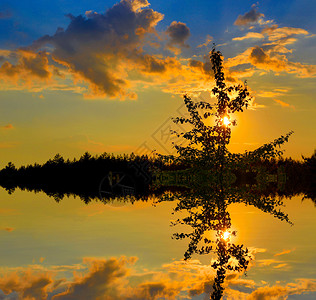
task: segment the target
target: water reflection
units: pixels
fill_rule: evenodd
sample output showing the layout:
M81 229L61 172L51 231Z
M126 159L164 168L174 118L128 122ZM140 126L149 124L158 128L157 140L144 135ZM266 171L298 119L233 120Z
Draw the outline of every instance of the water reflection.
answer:
M190 232L179 232L174 234L174 239L189 239L188 247L184 254L184 260L191 259L193 254L203 255L212 253L216 255L216 260L211 263L212 268L216 269L216 274L212 288L211 299L221 299L223 295L225 278L228 271L239 272L245 272L251 259L251 255L246 247L233 243L233 236L236 236L236 231L232 230L231 217L228 209L230 204L237 203L241 203L255 207L266 213L270 214L281 221L285 221L292 225L287 214L280 210L284 205L282 199L271 196L265 196L262 190L258 190L256 185L251 187L243 186L233 186L230 182L234 174L225 174L225 178L221 178L213 177L213 180L207 180L211 177L203 176L203 180L198 176L192 174L194 178L191 182L190 188L184 193L166 193L157 199L157 203L165 201L177 201L177 205L174 210L175 218L178 214L186 216L173 221L173 225L186 225L190 227ZM164 173L164 177L168 177L168 173ZM163 177L160 173L160 178Z
M92 258L77 265L56 266L56 270L76 270L85 274L71 282L60 282L52 277L48 271L37 266L33 266L34 270L26 270L19 278L17 273L8 275L0 280L1 287L7 294L15 288L9 285L10 280L15 280L17 289L23 294L35 287L40 280L43 284L41 299L85 299L84 297L95 299L114 292L111 282L115 282L115 294L118 299L164 299L181 298L181 291L187 291L193 300L195 296L205 293L211 295L212 299L220 299L223 295L228 284L232 282L232 278L239 278L251 285L252 281L237 277L247 272L254 257L250 245L239 245L235 240L243 240L243 231L236 231L232 223L230 206L237 203L257 208L261 211L287 223L289 229L291 223L288 215L283 212L283 202L278 195L284 192L278 191L278 183L266 184L270 189L264 189L256 181L254 185L252 180L246 180L246 184L241 184L239 179L233 174L225 176L223 182L215 185L213 181L203 175L199 177L177 176L176 172L164 171L160 174L156 174L156 184L151 195L156 194L155 202L156 210L169 203L174 205L174 229L178 232L174 235L174 239L182 239L187 242L187 247L181 243L180 250L183 254L186 264L176 261L166 266L164 270L168 275L168 279L163 280L146 273L137 276L147 279L142 283L128 273L134 274L135 258L124 258L102 259ZM134 203L135 206L143 200L148 201L149 196L145 194L143 198L134 196L125 197L94 199L102 205L114 202L127 204ZM312 290L313 281L306 281L309 287L303 287L303 282L296 285L295 291L303 290L307 291ZM156 211L151 211L150 215L140 223L142 227L148 227ZM209 267L199 265L196 260L202 255L209 261ZM48 292L47 285L54 283L56 297ZM203 268L208 271L208 277L200 275L192 275L196 272L202 272ZM95 231L98 225L87 227L88 235ZM88 213L94 216L101 211L101 206L94 211ZM73 223L66 224L61 230L55 229L59 234ZM132 226L136 219L122 226L126 232L126 226ZM163 186L162 182L170 184L173 179L178 184ZM134 288L125 285L127 280L134 284ZM151 231L152 239L157 239L157 234ZM114 223L110 228L110 233L114 226L118 227L120 223ZM132 293L130 297L119 286ZM266 264L269 268L268 261L261 261L260 264ZM74 210L75 204L71 204L70 210ZM112 214L102 217L108 220ZM186 277L188 282L179 283ZM29 282L29 287L25 285L23 281ZM58 206L68 202L64 200ZM7 234L16 234L14 230ZM41 275L35 273L41 270ZM94 247L98 248L99 241ZM57 222L52 226L56 228ZM120 251L119 246L115 251ZM109 278L108 281L101 278ZM289 286L287 290L294 288ZM34 207L39 204L33 203ZM88 207L93 205L92 201ZM68 219L72 218L70 213ZM154 254L149 252L149 256Z

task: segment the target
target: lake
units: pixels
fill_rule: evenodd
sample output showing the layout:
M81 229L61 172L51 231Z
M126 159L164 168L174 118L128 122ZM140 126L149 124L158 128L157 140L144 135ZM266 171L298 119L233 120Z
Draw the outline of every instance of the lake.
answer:
M1 274L0 281L0 299L209 299L215 274L211 264L216 258L216 254L201 255L193 254L190 260L183 260L189 241L172 239L173 234L180 231L189 232L185 225L170 226L172 220L184 215L184 212L173 212L178 200L160 202L153 196L145 201L104 203L96 200L87 204L74 197L65 198L58 203L43 193L34 193L17 190L11 195L1 188L0 193ZM238 233L230 238L233 243L243 245L248 249L251 256L247 272L228 271L224 284L224 299L316 299L316 247L315 232L316 228L315 205L309 198L302 201L302 196L283 199L285 205L282 209L288 216L293 226L255 207L241 203L232 203L227 207L231 220L231 230Z

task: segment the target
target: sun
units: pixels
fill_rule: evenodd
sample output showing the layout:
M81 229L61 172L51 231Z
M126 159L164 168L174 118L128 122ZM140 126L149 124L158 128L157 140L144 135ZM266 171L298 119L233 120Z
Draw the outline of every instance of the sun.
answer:
M228 117L225 116L222 120L223 124L226 126L230 125L231 123L228 118Z
M228 240L230 236L231 235L229 231L225 231L223 234L223 238L224 240Z

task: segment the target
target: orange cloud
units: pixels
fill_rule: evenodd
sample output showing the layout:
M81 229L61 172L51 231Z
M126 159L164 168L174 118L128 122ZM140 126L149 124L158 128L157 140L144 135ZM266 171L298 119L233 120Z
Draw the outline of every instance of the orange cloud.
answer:
M277 253L273 256L278 256L290 253L294 251L296 249L290 249L286 250L281 251L283 252Z
M294 108L294 106L289 104L290 103L287 103L283 101L276 99L274 99L274 101L283 107Z
M66 28L60 28L52 35L46 35L33 42L30 46L18 49L14 51L0 50L0 54L4 61L0 69L0 86L1 90L20 89L27 89L40 93L43 89L60 90L68 90L82 94L87 98L137 99L137 88L157 87L165 92L178 94L208 91L212 88L212 72L208 57L201 60L176 57L181 48L188 47L187 40L190 35L190 29L185 23L173 21L163 33L156 32L156 26L164 18L162 14L150 8L148 0L122 0L103 13L88 11L78 16L68 15L70 22ZM269 71L290 73L300 77L316 77L316 66L289 61L285 54L293 51L285 46L294 43L299 36L305 36L309 33L301 28L266 26L261 32L248 32L244 37L234 37L235 42L250 39L265 40L261 44L251 48L225 62L227 81L234 83L245 77L251 77L258 69L262 73ZM263 20L264 15L258 12L255 4L250 11L238 17L234 24L239 26L266 25L270 22ZM173 54L167 55L162 50L160 55L155 54L158 48L172 50ZM212 39L208 35L206 42L198 47L207 46ZM73 84L62 84L65 79Z
M264 37L264 35L260 33L252 32L248 32L245 36L241 37L238 37L231 39L235 41L240 41L248 39L263 39Z
M275 73L284 72L294 74L299 77L316 77L316 65L306 65L296 62L289 62L285 55L275 53L272 51L277 49L273 47L268 50L264 50L264 48L259 46L255 46L248 49L235 57L228 59L225 65L230 68L245 64L251 63L254 66L259 70L263 70L277 72Z
M267 35L269 40L274 42L277 41L282 43L285 44L293 42L297 40L292 38L295 35L308 35L308 31L305 30L300 28L284 27L279 28L278 25L272 25L272 26L264 28L261 32L262 34ZM291 40L289 41L287 40L291 38Z
M274 259L265 259L261 260L258 260L259 267L260 266L269 266L273 264L281 263L281 261L278 261Z
M205 43L203 43L197 46L197 48L206 47L208 46L213 39L213 37L209 35L207 35L206 38Z
M18 61L14 64L13 62L5 61L0 68L0 79L11 82L21 81L25 84L31 85L33 81L37 80L46 81L52 77L52 73L49 66L48 58L47 53L42 51L36 52L21 49L11 53L14 59L10 59Z
M187 59L152 54L153 50L166 47L177 53L180 48L188 47L186 42L190 34L188 26L181 22L172 22L165 32L159 34L155 29L157 24L163 19L163 15L149 8L148 0L122 0L103 13L88 11L83 15L76 16L68 15L70 23L66 29L58 28L54 35L46 35L33 42L30 46L14 51L0 50L5 61L0 68L0 85L2 90L25 89L40 93L43 89L60 90L69 90L83 94L87 98L137 99L136 91L138 87L144 88L154 86L171 93L198 92L211 89L213 84L209 80L209 62L202 62L202 68L190 64ZM63 80L72 80L73 86L61 84ZM211 38L208 37L207 45Z

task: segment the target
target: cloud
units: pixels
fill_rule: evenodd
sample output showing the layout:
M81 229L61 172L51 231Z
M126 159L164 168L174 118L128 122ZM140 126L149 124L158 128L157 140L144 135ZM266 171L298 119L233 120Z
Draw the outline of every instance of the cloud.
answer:
M273 264L278 264L283 262L281 261L280 261L273 259L261 259L263 260L258 260L257 262L260 267L264 267L269 266Z
M272 25L272 26L264 28L261 32L263 34L268 36L268 40L273 42L277 41L278 43L287 44L293 43L297 39L293 39L294 34L295 35L308 35L308 31L300 28L284 27L279 28L278 25Z
M134 72L150 74L165 73L168 68L174 67L174 60L168 58L162 59L146 53L141 48L155 37L155 27L164 15L146 7L150 4L146 1L130 0L122 0L109 9L104 14L90 13L86 16L72 16L69 26L64 30L59 30L52 36L44 36L34 43L32 48L37 49L50 43L54 48L51 55L54 61L66 67L76 80L88 82L90 89L90 96L101 96L126 98L126 97L135 99L135 93L130 91L131 83L128 77L130 72Z
M168 45L171 50L174 46L185 47L190 47L184 42L189 38L190 34L190 30L186 25L185 23L173 21L167 29L166 32L169 38Z
M274 101L283 107L294 108L294 106L290 104L280 100L276 99L274 99ZM292 250L287 250L290 251ZM279 255L281 255L280 253Z
M156 24L162 19L163 15L146 7L150 4L145 0L122 0L102 14L94 12L87 12L85 16L81 15L77 16L68 15L70 23L66 29L59 28L53 36L46 35L36 41L32 45L17 52L18 60L16 64L5 62L0 69L0 75L13 78L26 80L26 75L31 74L40 79L50 78L53 74L52 70L48 70L48 57L51 61L50 65L71 74L76 82L85 82L89 84L91 95L97 96L120 97L128 97L135 98L135 93L129 92L130 83L127 78L129 71L136 69L140 72L164 72L171 60L160 59L145 54L142 48L149 40L154 38ZM50 53L38 51L48 46Z
M280 299L287 299L289 295L296 295L294 294L300 295L304 293L312 292L316 292L316 279L299 279L294 283L288 283L287 285L283 286L276 285L271 287L269 286L261 287L256 290L250 294L247 298L247 300L256 300L261 299L259 300Z
M213 41L213 37L209 35L207 35L206 38L205 43L198 45L197 48L206 47L208 46L211 41Z
M235 22L234 21L234 25L241 26L249 26L255 23L258 23L261 18L264 17L264 14L259 13L257 10L257 9L256 5L252 5L252 9L248 12L243 15L239 15Z
M288 264L282 261L279 261L275 259L265 259L261 260L258 260L257 262L260 268L261 267L268 267L276 269L283 269L287 270L291 267Z
M294 251L296 249L288 249L286 250L281 251L283 252L277 253L273 256L280 256L281 255L288 254Z
M247 64L251 63L258 70L272 71L276 73L285 72L285 73L294 74L298 77L316 77L316 65L306 65L301 63L295 62L290 62L285 55L274 52L278 50L276 48L255 46L248 49L242 53L234 57L227 60L226 66L230 68L235 67L239 65Z
M157 49L165 46L175 54L179 54L181 48L189 47L186 42L191 32L186 24L181 22L172 22L164 32L156 32L156 26L163 18L162 14L149 8L149 3L145 0L122 0L103 13L99 13L92 11L86 11L83 15L75 16L68 14L69 24L66 28L58 28L54 35L44 35L27 47L22 48L12 51L0 50L0 55L4 61L0 68L0 86L2 90L29 90L33 92L41 92L45 89L56 90L68 90L82 94L87 98L137 99L137 89L152 87L160 88L164 91L170 93L196 92L212 88L212 84L209 80L209 76L205 72L206 63L204 69L191 67L187 59L167 55L161 50L157 55ZM163 39L167 34L168 40Z
M263 39L264 37L264 35L260 33L252 32L248 32L245 36L241 37L236 37L231 40L238 41L240 41L248 39Z
M78 16L68 14L69 24L66 28L57 28L55 34L43 36L27 47L9 51L0 49L0 90L27 90L41 93L44 89L69 91L81 94L86 98L136 99L138 90L153 87L172 94L195 93L211 90L213 84L209 56L200 60L177 56L183 48L188 47L187 41L190 35L190 29L185 23L174 21L162 33L156 30L157 24L164 18L162 14L150 8L148 0L122 0L101 14L90 10ZM258 71L263 75L269 72L282 73L290 73L300 77L316 77L316 66L289 61L286 55L294 50L286 48L298 38L309 34L305 29L287 27L267 26L263 20L263 14L259 13L255 4L249 12L237 18L235 25L247 26L257 23L261 26L262 32L249 32L241 37L234 37L234 41L256 39L257 45L228 60L225 65L229 69L225 70L227 82L235 83L245 77L249 78ZM207 36L206 42L197 47L208 46L213 37ZM172 53L163 50L168 48Z
M196 60L192 59L189 61L189 65L191 68L199 70L200 72L206 74L204 75L209 75L213 74L212 67L211 63L208 61L203 62Z
M35 52L27 50L21 50L13 51L9 54L11 61L16 61L16 63L5 61L0 68L0 79L9 82L17 84L22 82L25 85L32 85L33 80L34 82L39 80L43 82L50 80L52 76L53 68L49 66L49 63L47 53L44 51Z
M258 94L259 97L270 98L279 97L277 96L282 96L290 91L288 90L290 89L281 88L277 88L279 89L273 89L273 91L260 91Z
M229 69L234 68L240 66L236 75L246 69L250 71L258 71L259 75L264 75L271 71L277 75L284 74L292 74L298 77L305 78L311 78L316 76L316 65L311 65L298 62L293 62L289 60L288 53L293 53L294 49L289 47L292 45L299 39L307 38L311 36L307 30L301 28L287 27L280 27L275 24L271 25L269 21L263 21L256 9L254 5L248 18L246 18L247 14L243 16L239 16L239 22L242 22L244 16L245 18L244 22L251 26L250 19L253 22L258 19L259 26L264 25L264 29L260 29L260 32L249 32L243 36L233 38L233 41L241 41L251 39L256 39L257 45L253 47L250 47L243 52L227 60L225 64ZM245 21L249 19L249 24Z

